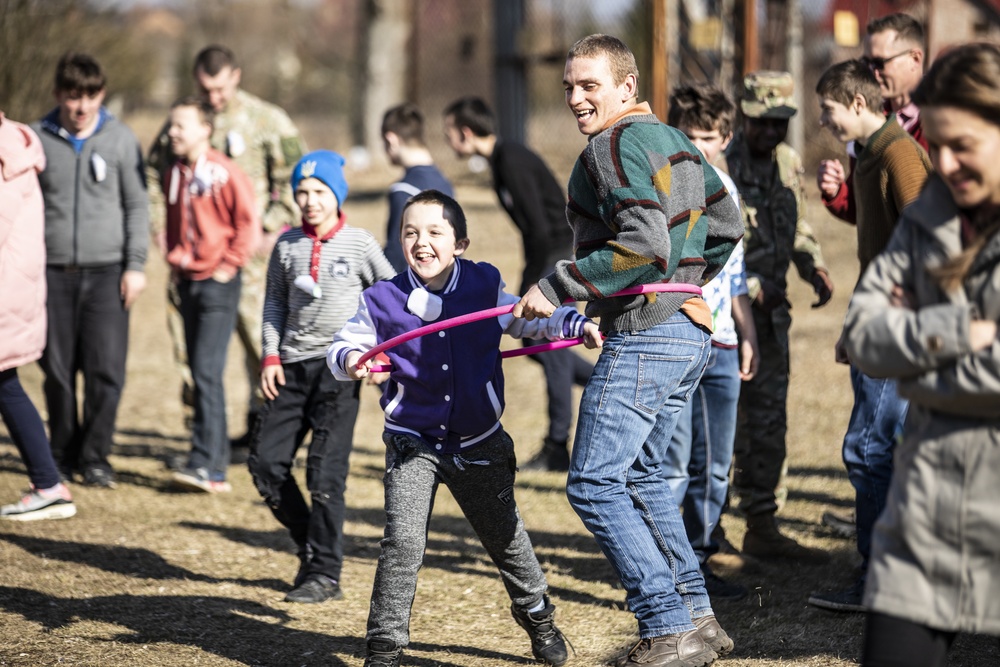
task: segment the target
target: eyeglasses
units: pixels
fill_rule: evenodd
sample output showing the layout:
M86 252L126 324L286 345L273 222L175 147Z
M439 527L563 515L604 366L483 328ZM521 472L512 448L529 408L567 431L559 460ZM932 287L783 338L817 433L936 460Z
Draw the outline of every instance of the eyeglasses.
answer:
M912 49L907 50L887 58L861 56L860 60L871 70L874 71L883 71L885 68L887 63L895 59L908 54L911 53Z

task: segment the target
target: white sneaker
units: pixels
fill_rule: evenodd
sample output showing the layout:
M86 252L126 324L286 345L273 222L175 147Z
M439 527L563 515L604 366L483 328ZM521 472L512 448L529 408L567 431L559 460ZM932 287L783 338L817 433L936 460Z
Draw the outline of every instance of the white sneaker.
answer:
M76 509L69 490L64 484L60 483L48 489L29 489L18 503L0 507L0 518L8 520L23 521L70 518L76 514Z

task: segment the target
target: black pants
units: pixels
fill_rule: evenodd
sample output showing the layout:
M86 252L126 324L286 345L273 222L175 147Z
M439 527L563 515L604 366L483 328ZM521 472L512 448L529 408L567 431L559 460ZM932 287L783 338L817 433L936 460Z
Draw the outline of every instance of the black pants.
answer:
M301 553L311 552L307 574L321 574L336 581L340 580L344 550L343 527L345 516L345 494L354 427L359 405L360 382L341 382L336 380L327 367L324 357L284 365L285 386L278 386L278 398L265 402L252 438L248 465L257 488L279 522L288 528ZM311 509L291 473L295 454L310 429L313 437L308 447L306 484L311 500Z
M93 268L81 268L49 266L47 270L48 293L47 304L48 325L47 342L40 364L45 375L44 390L48 410L52 454L58 465L68 470L111 469L108 457L110 453L117 412L125 379L125 364L128 345L128 312L123 306L120 290L121 265ZM78 373L82 373L84 382L83 415L78 414L76 383Z
M593 364L569 349L558 349L529 357L542 365L546 383L548 424L547 438L554 442L565 443L568 439L573 416L574 406L572 391L574 385L584 386L593 371ZM544 339L524 339L524 346L538 345L548 342Z
M947 653L957 633L938 630L892 616L873 612L867 615L862 663L863 667L944 667L947 663Z

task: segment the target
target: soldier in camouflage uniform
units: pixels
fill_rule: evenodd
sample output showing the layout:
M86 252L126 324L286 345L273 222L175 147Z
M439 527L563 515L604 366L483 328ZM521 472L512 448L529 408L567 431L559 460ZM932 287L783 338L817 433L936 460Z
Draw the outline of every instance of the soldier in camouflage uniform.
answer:
M294 124L282 109L239 89L241 74L234 55L229 49L217 45L204 48L195 58L194 72L201 94L216 112L211 145L232 159L249 177L253 185L264 232L261 245L242 270L242 290L238 310L237 333L245 352L245 366L251 394L248 416L248 432L263 401L260 391L260 372L262 315L267 266L271 248L285 226L299 224L289 180L292 168L306 151L306 146ZM151 225L154 236L161 248L165 216L165 203L161 186L163 173L173 162L166 124L150 149L147 161ZM185 405L192 405L193 386L187 364L182 323L179 314L176 287L172 283L168 288L168 323L174 347L175 361L181 369L184 385L182 396Z
M786 404L789 376L789 351L790 305L786 296L786 273L793 262L801 278L812 285L819 299L812 307L820 307L831 299L833 286L823 260L819 244L806 221L801 157L785 142L789 118L795 114L792 76L785 72L761 71L745 76L742 104L743 127L726 152L729 171L745 202L745 255L750 299L760 347L759 373L742 386L734 461L734 490L748 523L743 553L764 557L785 557L816 561L826 558L825 552L803 546L778 531L775 516L778 506L777 488L781 482L786 459Z

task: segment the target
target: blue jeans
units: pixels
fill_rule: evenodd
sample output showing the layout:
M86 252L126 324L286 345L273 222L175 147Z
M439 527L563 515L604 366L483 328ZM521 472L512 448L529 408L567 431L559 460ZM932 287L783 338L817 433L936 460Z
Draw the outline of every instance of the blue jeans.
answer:
M666 480L666 458L676 420L698 383L709 357L709 335L679 312L665 322L640 332L612 332L605 339L602 352L582 396L567 485L569 501L593 535L626 589L629 607L637 618L641 638L656 637L694 629L692 620L712 613L699 564L688 541L677 504Z
M895 381L869 377L851 365L850 372L855 399L847 432L843 441L843 458L851 483L855 490L857 548L863 560L862 569L866 570L870 553L873 525L885 506L893 469L892 460L896 441L906 417L908 402L899 396Z
M178 283L189 364L194 383L194 421L192 431L192 449L187 468L194 469L206 468L212 481L224 481L230 458L230 447L227 429L225 395L223 381L229 341L235 327L242 276L238 273L231 281L224 283L211 279L196 281L183 279Z
M712 531L719 522L728 491L736 428L737 409L741 386L738 349L712 346L707 367L692 397L680 415L666 459L668 483L679 506L683 508L683 519L687 534L699 562L703 562L720 548L711 538Z

